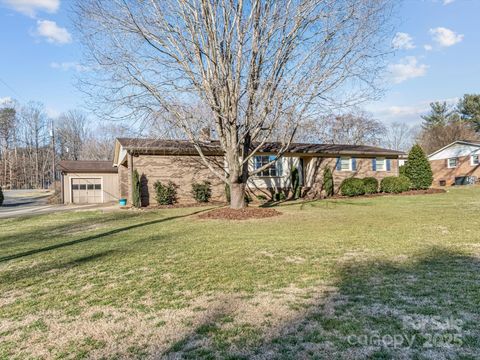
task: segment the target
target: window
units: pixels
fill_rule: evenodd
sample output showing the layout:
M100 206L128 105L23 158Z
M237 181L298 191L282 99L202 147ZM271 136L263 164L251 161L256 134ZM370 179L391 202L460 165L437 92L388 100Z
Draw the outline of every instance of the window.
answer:
M101 190L101 184L96 184L94 185L95 189L96 190Z
M257 176L264 177L273 177L282 176L283 170L282 172L281 160L278 160L274 163L268 168L264 170L257 174ZM254 168L255 170L260 168L266 165L272 161L277 157L275 156L272 155L268 156L255 156L254 159Z
M376 171L386 171L386 159L384 158L376 158Z
M480 165L479 159L479 155L477 153L476 155L472 155L471 158L471 165L474 166Z
M340 170L343 171L351 171L352 169L352 159L349 157L341 157L340 160Z
M457 158L449 158L447 161L447 167L449 168L453 168L457 167Z

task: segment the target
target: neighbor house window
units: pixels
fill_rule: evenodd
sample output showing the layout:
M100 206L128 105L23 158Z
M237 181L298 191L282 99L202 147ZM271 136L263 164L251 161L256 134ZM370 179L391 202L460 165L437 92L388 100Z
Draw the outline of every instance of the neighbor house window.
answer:
M479 160L479 156L478 154L476 155L472 155L471 158L471 164L472 166L476 166L480 164Z
M276 160L271 166L257 174L257 176L264 177L275 177L282 176L282 172L281 160ZM275 160L276 156L271 155L269 156L254 156L254 168L255 170L260 168Z
M457 167L457 158L450 158L447 160L447 164L448 168L453 168Z
M351 171L352 169L352 158L348 157L341 157L340 160L340 170L343 171Z
M384 158L376 158L376 171L386 171L386 159Z

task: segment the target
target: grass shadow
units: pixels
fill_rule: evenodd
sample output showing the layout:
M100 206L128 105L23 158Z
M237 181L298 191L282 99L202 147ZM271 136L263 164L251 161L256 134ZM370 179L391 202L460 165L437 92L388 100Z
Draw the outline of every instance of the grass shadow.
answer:
M101 233L73 240L35 249L30 250L6 256L0 257L0 263L22 258L24 257L71 246L82 243L99 240L107 237L138 228L183 218L187 217L211 210L209 207L208 209L204 209L183 215L173 216L154 220L131 225L111 230Z
M61 271L65 271L89 263L104 259L106 257L114 254L117 250L108 250L106 251L96 252L92 254L73 258L67 261L59 262L55 261L40 263L30 267L21 268L21 269L16 268L10 271L3 272L0 276L0 281L4 284L13 284L24 279L29 278L33 276L40 277L47 273Z
M163 356L170 358L214 358L247 359L252 357L281 359L310 358L388 359L396 358L435 359L455 358L472 359L480 357L480 334L478 309L480 305L480 260L476 257L445 249L433 248L415 258L386 261L363 261L356 259L339 265L337 290L334 294L298 311L298 316L278 325L281 335L271 340L242 341L237 337L228 338L229 330L217 319L210 317L193 331L176 342ZM228 307L218 314L235 318L234 307L230 311ZM251 332L239 336L252 337ZM224 339L219 344L218 338Z

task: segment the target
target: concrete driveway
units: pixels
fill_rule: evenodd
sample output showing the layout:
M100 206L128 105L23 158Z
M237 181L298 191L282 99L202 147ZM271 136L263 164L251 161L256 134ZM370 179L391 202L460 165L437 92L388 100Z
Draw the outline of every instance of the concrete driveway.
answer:
M0 218L8 218L49 213L61 211L84 210L112 207L112 205L96 204L74 205L66 205L48 204L48 197L53 193L45 190L37 190L4 190L4 201L3 206L0 207Z

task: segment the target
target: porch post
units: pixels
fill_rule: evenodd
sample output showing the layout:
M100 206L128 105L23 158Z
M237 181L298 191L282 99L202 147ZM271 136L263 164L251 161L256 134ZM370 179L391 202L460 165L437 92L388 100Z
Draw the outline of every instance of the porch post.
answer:
M128 194L128 203L133 206L133 194L134 190L133 177L134 170L133 165L133 155L129 150L128 155L128 167L129 171L128 180L129 189Z

